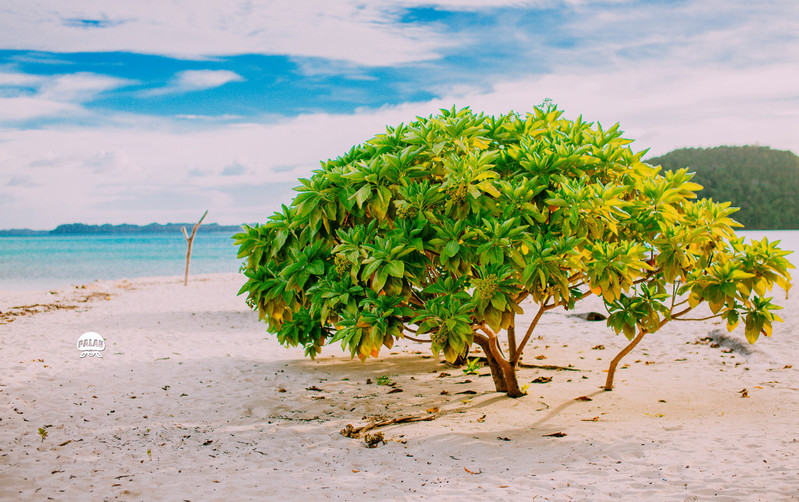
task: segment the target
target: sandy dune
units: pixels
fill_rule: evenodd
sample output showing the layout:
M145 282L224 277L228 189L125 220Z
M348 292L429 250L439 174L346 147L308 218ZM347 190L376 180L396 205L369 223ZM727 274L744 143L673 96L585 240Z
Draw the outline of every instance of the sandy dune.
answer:
M525 352L526 364L569 366L578 371L522 368L520 382L551 376L549 383L530 383L528 396L514 400L495 393L486 368L477 376L446 366L417 344L400 344L378 360L352 361L335 345L315 361L303 359L301 351L281 348L237 295L239 275L196 275L186 288L179 277L96 283L81 288L38 293L0 294L0 500L240 500L244 499L331 500L533 500L799 500L799 359L797 299L775 291L785 322L752 347L714 322L674 323L646 339L625 360L613 392L600 392L608 362L626 341L599 322L588 322L566 311L549 313ZM368 449L363 440L344 437L338 432L347 425L410 416L434 419L379 428L387 442ZM89 330L107 339L103 357L80 357L76 339ZM580 304L577 314L601 309L598 303ZM387 376L393 385L377 385L378 378Z

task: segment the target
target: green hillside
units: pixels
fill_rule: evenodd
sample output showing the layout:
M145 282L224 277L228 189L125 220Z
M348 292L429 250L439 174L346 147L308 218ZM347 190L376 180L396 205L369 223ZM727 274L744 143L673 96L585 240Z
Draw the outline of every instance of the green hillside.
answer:
M660 165L666 170L674 170L686 167L697 174L693 180L705 188L698 193L699 197L711 198L715 201L730 201L741 210L732 216L747 229L799 229L799 157L789 151L781 151L759 146L745 146L741 147L721 146L707 149L695 148L678 149L662 156L644 160L649 164Z

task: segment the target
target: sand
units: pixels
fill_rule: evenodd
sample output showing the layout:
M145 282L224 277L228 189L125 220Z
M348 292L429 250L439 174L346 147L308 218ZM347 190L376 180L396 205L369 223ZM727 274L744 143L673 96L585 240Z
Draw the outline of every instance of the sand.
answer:
M102 282L50 292L0 293L0 499L11 500L478 500L799 500L799 317L796 299L775 290L776 301L786 307L772 337L748 346L740 332L730 334L716 321L674 323L646 338L625 360L612 392L601 392L610 358L627 342L600 322L590 322L564 310L548 313L525 352L525 363L572 367L578 372L526 368L519 371L522 384L550 376L549 383L530 383L527 397L513 400L495 392L486 368L475 376L445 365L419 344L403 343L362 365L331 345L315 362L304 358L301 350L281 348L236 293L242 281L239 275L195 275L187 288L179 277ZM370 421L412 416L433 419L378 428L386 440L374 448L339 433L348 423L359 428ZM76 339L89 330L107 339L103 357L80 357ZM577 315L602 308L591 299L577 306Z

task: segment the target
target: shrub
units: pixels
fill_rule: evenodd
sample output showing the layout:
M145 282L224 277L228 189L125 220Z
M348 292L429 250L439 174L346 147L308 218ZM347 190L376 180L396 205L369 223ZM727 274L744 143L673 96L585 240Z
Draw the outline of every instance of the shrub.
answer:
M789 288L787 253L766 240L746 244L734 235L731 204L694 199L699 187L686 169L664 172L641 161L644 152L634 153L616 125L608 129L580 120L566 120L555 106L547 104L526 115L511 113L494 118L465 109L441 110L441 114L394 127L321 166L310 179L301 179L296 198L262 225L248 226L234 237L247 279L240 291L283 345L302 346L312 358L326 345L337 342L363 360L402 338L428 343L434 353L442 353L448 361L463 360L473 343L483 349L497 390L513 397L522 395L515 372L523 350L544 312L557 308L574 309L577 302L591 294L602 296L608 312L607 325L632 341L612 362L605 388L611 389L617 362L645 336L673 320L684 320L703 301L732 330L742 318L747 339L753 343L762 332L770 336L775 307L764 294L775 284ZM516 325L524 307L535 313L529 326ZM504 331L507 353L502 350L499 338Z

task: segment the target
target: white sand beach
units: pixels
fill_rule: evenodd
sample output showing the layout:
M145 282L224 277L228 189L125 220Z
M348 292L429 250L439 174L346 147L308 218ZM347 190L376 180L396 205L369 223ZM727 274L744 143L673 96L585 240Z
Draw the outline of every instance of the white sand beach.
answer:
M785 307L771 337L747 345L740 330L729 335L718 321L672 323L646 339L624 360L612 392L601 391L609 361L627 341L600 322L589 322L574 315L602 309L593 299L579 304L576 312L554 311L545 316L523 359L528 364L571 366L578 371L521 368L520 383L551 376L549 383L531 383L527 396L513 400L495 392L486 368L471 376L432 357L425 346L404 342L367 363L353 361L334 344L314 362L304 358L301 350L281 348L236 293L243 280L235 274L193 276L185 288L180 276L97 283L50 292L0 293L0 499L7 500L637 500L798 500L799 492L799 295L787 300L782 290L774 290L775 301ZM347 424L359 427L373 420L406 417L433 417L429 420L381 427L386 443L373 448L339 433ZM107 339L103 357L80 357L76 339L89 330ZM377 379L387 375L395 385L377 385Z

